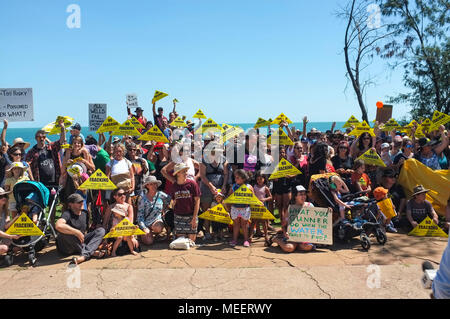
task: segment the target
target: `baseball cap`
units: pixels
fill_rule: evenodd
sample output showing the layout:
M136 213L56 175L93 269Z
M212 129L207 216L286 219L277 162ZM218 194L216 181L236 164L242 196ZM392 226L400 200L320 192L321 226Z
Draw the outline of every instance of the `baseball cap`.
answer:
M76 123L70 128L81 131L81 125L78 123Z
M69 203L79 203L84 201L84 199L80 194L76 193L75 193L68 196L67 201Z

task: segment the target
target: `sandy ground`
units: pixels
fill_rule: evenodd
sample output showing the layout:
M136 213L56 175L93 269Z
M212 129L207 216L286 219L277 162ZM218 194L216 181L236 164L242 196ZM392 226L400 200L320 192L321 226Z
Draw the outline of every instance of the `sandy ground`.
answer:
M290 254L283 253L275 243L272 247L264 247L263 238L256 239L249 249L239 245L234 248L225 243L211 243L185 251L168 250L168 241L162 241L148 247L143 246L143 252L136 256L111 257L99 260L93 259L75 268L67 267L71 257L61 258L52 243L39 254L37 267L29 267L26 255L16 256L14 265L8 268L0 268L0 281L3 287L2 298L165 298L211 298L215 299L240 298L385 298L429 298L430 290L423 289L420 282L422 272L420 263L429 259L437 268L448 239L412 237L401 234L388 234L388 241L385 246L379 245L373 237L372 248L367 252L362 250L358 238L346 244L336 244L331 248L320 248L315 252L307 253L297 252Z

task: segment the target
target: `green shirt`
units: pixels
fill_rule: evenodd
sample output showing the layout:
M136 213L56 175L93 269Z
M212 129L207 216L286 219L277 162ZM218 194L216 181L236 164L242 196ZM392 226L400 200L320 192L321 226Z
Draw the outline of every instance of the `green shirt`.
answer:
M103 149L100 149L98 152L96 157L93 161L95 165L96 169L99 169L105 173L106 173L105 167L106 169L106 164L110 162L110 157L108 153Z

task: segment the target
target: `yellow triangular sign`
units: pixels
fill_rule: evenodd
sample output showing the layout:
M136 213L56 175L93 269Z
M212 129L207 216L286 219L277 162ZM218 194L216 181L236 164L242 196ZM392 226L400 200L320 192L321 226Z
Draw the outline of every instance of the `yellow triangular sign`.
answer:
M33 222L27 215L26 213L22 213L18 219L10 226L6 232L6 233L10 235L31 236L44 236L44 234Z
M358 119L354 116L352 115L343 126L343 128L347 128L353 126L355 127L359 125L360 123Z
M273 145L271 144L280 145L294 145L294 143L292 141L283 130L282 128L279 128L275 133L268 138L267 143L268 144Z
M420 130L423 132L429 132L431 127L433 126L433 124L431 120L429 119L427 119L423 121L419 126Z
M112 135L125 136L123 135L134 136L141 136L140 132L138 131L132 122L132 121L133 120L129 119L126 121L117 128L112 134Z
M99 169L93 173L79 188L81 190L89 190L87 189L96 190L113 190L117 188L111 180Z
M130 120L134 127L139 130L139 129L143 129L145 128L142 124L142 123L138 121L136 117L133 116Z
M449 122L450 122L450 116L444 113L442 113L436 110L433 114L432 121L431 119L432 124L430 128L430 130L438 130L440 125L444 125Z
M279 163L276 167L272 174L269 178L269 180L276 179L289 176L295 176L301 174L303 174L299 170L288 161L285 159L281 159Z
M268 209L264 206L257 206L251 205L251 219L256 219L271 220L275 220L275 218Z
M207 119L207 118L201 109L200 108L196 114L194 114L193 118L203 119Z
M375 136L373 130L366 121L363 121L363 122L356 126L356 128L349 133L349 136L359 136L364 133L366 132L370 134L371 136Z
M185 122L183 121L181 117L178 117L170 123L171 126L178 127L183 127L183 128L187 126Z
M278 125L282 122L284 121L288 123L288 124L292 124L293 123L287 116L282 113L276 118L276 119L271 122L271 124L278 124Z
M372 149L369 149L368 151L363 154L359 157L356 159L360 159L363 160L366 165L372 165L386 167L386 165L385 164L377 153L377 152Z
M233 126L223 123L222 126L222 130L225 131L233 127Z
M141 136L138 140L147 141L153 141L158 142L169 143L169 141L166 137L156 125L149 130Z
M51 135L57 135L61 133L61 128L59 124L60 120L64 119L64 124L66 132L67 132L74 121L74 119L68 116L58 116L55 122L53 122L47 125L46 128L50 126L50 130L48 134Z
M396 216L397 215L394 208L392 201L390 198L388 198L386 199L381 201L376 204L384 216L388 219L390 219Z
M222 135L223 142L225 142L233 138L237 135L237 137L238 135L245 131L242 128L238 127L230 127L224 131Z
M229 214L223 206L224 205L220 204L209 209L204 213L198 216L198 218L204 219L212 221L231 225L233 224L233 220L231 218Z
M259 200L247 186L247 185L243 184L243 185L229 196L224 202L224 203L229 204L243 204L250 205L263 206L262 202Z
M258 118L258 119L255 125L254 126L255 129L271 125L271 122L273 121L267 121L262 118Z
M385 131L389 132L395 129L398 129L400 126L395 119L392 118L388 120L389 121L385 123L383 128L380 130Z
M159 91L156 90L154 96L154 98L152 100L152 104L168 96L168 94L163 92Z
M108 132L113 132L119 128L120 124L119 122L118 122L110 116L108 116L96 132L97 134Z
M214 132L218 132L222 133L223 131L222 127L215 122L215 121L210 118L194 133L197 134L201 134L212 131Z
M443 237L448 238L448 236L428 215L420 224L411 231L408 235L412 236L429 237Z
M120 237L124 236L145 235L145 232L142 231L139 227L140 226L135 225L132 223L126 218L125 218L120 222L119 222L115 227L111 229L109 233L104 236L104 238L111 238Z

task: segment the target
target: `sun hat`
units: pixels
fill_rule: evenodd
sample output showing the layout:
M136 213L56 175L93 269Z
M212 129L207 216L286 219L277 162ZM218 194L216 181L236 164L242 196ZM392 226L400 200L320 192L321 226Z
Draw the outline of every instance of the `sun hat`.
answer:
M163 183L155 177L156 176L151 175L144 177L143 184L144 186L148 184L157 184L158 187Z
M428 139L430 138L423 137L418 140L418 142L420 147L431 146L435 145L435 141Z
M115 144L121 141L121 139L119 137L115 136L112 141L112 144Z
M430 189L426 189L422 186L424 185L416 185L418 186L414 187L412 196L413 196L423 193L427 193L429 190Z
M190 120L189 120L186 122L187 126L195 124Z
M125 217L126 216L127 208L124 204L121 204L117 203L113 206L115 207L111 209L111 212L115 213L123 217Z
M24 171L28 170L27 169L22 162L13 162L7 170L8 172L10 171L14 168L20 168Z
M388 190L382 187L377 187L373 192L374 197L377 201L381 200L385 197L388 192Z
M13 191L12 190L10 191L6 191L2 188L0 186L0 196L4 195L9 194Z
M71 165L67 168L67 172L70 177L72 177L75 175L81 176L82 175L87 172L86 167L83 163L81 163L78 162Z
M214 196L221 196L225 198L226 197L223 193L221 189L217 189L217 194Z
M175 165L173 176L174 176L181 171L186 170L184 169L188 169L190 168L186 165L188 164L183 163L179 163Z
M76 193L69 195L67 199L67 202L70 203L79 203L84 201L84 199L80 194Z
M297 192L305 192L307 191L303 185L297 185L296 188Z
M13 147L14 147L18 144L25 144L23 148L23 149L27 149L30 145L30 143L26 142L20 137L19 137L15 139L14 139L12 148Z
M140 107L137 107L135 111L138 112L139 111L143 111L141 112L145 111Z
M381 149L388 148L390 148L390 144L388 143L384 143L382 144L381 145Z
M70 128L73 129L81 131L81 125L79 123L76 123Z

